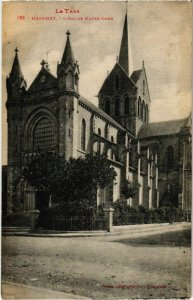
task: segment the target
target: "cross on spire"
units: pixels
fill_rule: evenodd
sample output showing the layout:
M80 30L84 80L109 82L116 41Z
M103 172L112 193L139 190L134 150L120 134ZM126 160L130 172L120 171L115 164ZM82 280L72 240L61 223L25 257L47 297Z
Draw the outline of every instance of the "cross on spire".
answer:
M66 33L67 37L68 39L71 33L70 33L68 29Z
M18 53L19 51L17 48L16 46L15 51L17 55L17 51Z
M46 63L45 60L41 60L43 61L39 64L42 65L43 68Z

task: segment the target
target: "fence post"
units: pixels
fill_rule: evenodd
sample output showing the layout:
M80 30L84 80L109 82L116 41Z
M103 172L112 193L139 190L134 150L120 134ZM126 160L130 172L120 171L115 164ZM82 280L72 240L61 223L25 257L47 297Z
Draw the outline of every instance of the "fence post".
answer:
M113 215L114 209L112 208L108 208L104 209L104 210L106 218L106 229L108 232L112 232L113 230Z
M30 228L33 232L36 228L37 230L37 224L38 226L37 222L38 224L38 219L40 212L39 210L31 210L30 213Z

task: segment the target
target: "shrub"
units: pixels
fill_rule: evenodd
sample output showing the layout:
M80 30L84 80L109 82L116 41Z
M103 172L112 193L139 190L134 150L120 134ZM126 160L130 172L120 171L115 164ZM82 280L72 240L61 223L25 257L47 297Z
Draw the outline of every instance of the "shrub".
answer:
M147 209L143 206L139 206L137 209L129 206L123 201L118 201L114 203L113 204L114 211L113 220L113 224L116 225L142 224L164 223L167 223L180 222L184 220L184 215L182 211L182 210L175 208L171 207L163 208L163 207L155 209L156 210L151 209Z

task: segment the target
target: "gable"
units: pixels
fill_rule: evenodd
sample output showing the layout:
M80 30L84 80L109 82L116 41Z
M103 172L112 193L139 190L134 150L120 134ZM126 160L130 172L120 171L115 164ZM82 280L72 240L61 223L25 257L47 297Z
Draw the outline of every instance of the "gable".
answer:
M144 66L142 69L134 71L131 76L131 78L134 82L138 88L138 96L142 97L140 98L143 99L144 99L146 103L151 101L150 99L150 95L148 85L146 73Z
M41 91L50 89L58 87L57 86L57 79L48 71L44 68L42 68L35 79L34 80L28 90L29 93L39 92Z
M120 63L116 63L114 67L107 78L105 80L99 92L99 95L102 96L112 96L116 93L121 91L123 93L133 89L133 88L137 88L136 87L134 83L128 76L124 70L119 64ZM119 84L117 88L116 77L118 77Z

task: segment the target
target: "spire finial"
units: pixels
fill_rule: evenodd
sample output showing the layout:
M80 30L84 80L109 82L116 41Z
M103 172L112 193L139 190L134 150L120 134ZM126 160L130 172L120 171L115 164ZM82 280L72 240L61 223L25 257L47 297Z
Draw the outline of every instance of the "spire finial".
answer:
M71 33L70 33L68 29L66 33L67 37L68 39Z
M119 60L119 56L117 54L116 58L116 62L120 61Z
M43 68L46 63L45 60L42 59L41 63L39 64L42 65Z
M126 13L127 15L128 7L128 0L124 1L126 2Z
M16 46L15 51L17 55L17 52L19 52L18 48Z
M143 59L142 63L143 69L145 64L144 60Z

